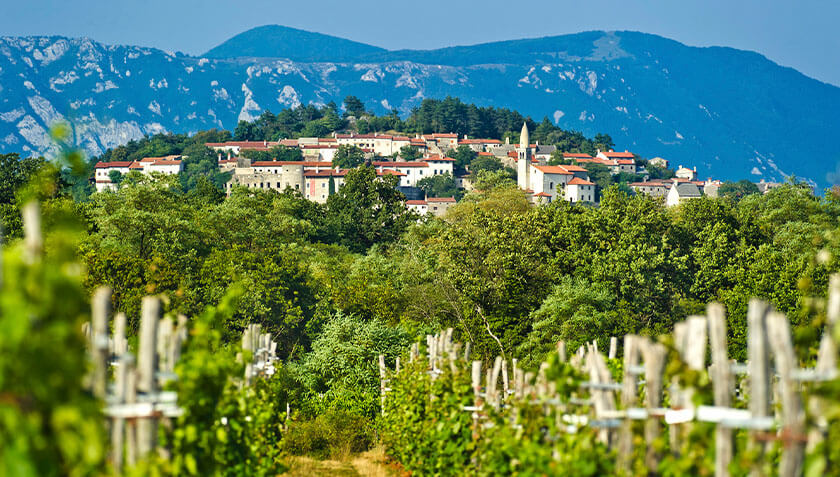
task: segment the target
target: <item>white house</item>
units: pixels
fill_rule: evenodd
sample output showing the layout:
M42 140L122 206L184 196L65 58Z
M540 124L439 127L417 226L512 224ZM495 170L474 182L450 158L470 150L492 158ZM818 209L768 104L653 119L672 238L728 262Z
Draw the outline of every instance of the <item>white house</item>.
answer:
M123 175L127 174L130 170L130 166L132 165L132 161L113 161L111 162L98 162L95 166L94 178L96 191L99 192L110 189L116 189L116 184L112 183L110 175L113 170Z
M697 173L696 166L692 169L680 165L675 174L677 178L686 179L690 181L693 181L697 179Z
M666 197L666 205L669 207L675 206L688 200L696 199L702 197L702 194L698 186L690 182L680 182L674 181L673 185L670 188Z
M116 189L116 185L111 181L111 172L116 171L123 175L127 174L132 171L137 171L143 174L160 173L160 174L169 175L177 174L183 170L183 165L180 154L161 157L148 157L144 158L139 161L124 161L98 162L95 166L94 178L96 191L99 192L110 189Z

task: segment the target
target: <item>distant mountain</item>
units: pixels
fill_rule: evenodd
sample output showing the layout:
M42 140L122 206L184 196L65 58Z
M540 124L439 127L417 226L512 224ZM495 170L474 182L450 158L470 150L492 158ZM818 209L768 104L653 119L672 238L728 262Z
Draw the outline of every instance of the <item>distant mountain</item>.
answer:
M204 54L205 58L233 58L242 57L287 58L302 62L351 62L360 57L387 52L385 49L332 36L278 25L267 25L252 29L237 35Z
M134 138L161 131L190 132L215 127L234 128L238 120L255 118L263 111L309 103L324 104L354 94L379 114L395 108L405 115L425 98L460 97L464 102L512 108L540 120L545 116L563 128L579 130L590 136L602 131L611 134L620 150L628 149L647 157L662 156L676 165L697 166L700 177L780 180L790 173L824 187L836 181L840 152L833 144L840 135L840 88L816 81L755 53L726 48L694 48L654 35L631 32L597 32L422 51L391 51L322 35L275 26L248 31L210 51L216 58L199 58L133 46L106 46L90 40L55 37L0 38L0 151L48 152L51 147L45 130L53 120L65 118L74 122L77 141L93 155Z

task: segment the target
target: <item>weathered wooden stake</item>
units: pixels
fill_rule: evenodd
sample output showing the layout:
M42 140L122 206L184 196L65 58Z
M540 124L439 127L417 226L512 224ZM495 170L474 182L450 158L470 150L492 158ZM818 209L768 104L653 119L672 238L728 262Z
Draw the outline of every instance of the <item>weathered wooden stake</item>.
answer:
M749 409L752 418L761 418L769 416L770 408L769 402L770 392L770 375L767 330L765 325L768 308L767 304L757 299L752 299L749 303L747 312L748 332L748 353L749 405ZM756 460L758 464L751 471L751 476L756 477L764 475L760 468L767 445L759 439L761 432L751 430L748 450L758 454Z
M137 391L150 396L157 392L155 373L157 369L157 361L156 344L158 320L160 315L160 300L156 297L147 296L143 298L141 307L142 313L140 328L140 333L137 378ZM143 458L155 449L157 436L157 417L141 418L137 424L137 458Z
M43 244L41 224L40 204L36 201L30 201L22 206L21 213L23 226L25 258L29 263L33 263L40 255Z
M840 317L840 275L831 275L826 307L826 322L821 340L815 371L823 375L837 374L837 344L834 338L834 332ZM808 431L808 442L806 448L807 453L812 453L825 438L824 431L829 424L825 416L825 400L819 396L812 396L809 403L809 410L815 421L815 425Z
M638 337L633 335L628 335L624 337L624 371L622 387L621 402L622 406L625 410L635 406L637 399L637 374L630 371L633 367L638 365L640 353ZM621 426L618 445L617 460L617 470L625 472L626 475L632 475L633 423L631 419L624 419Z
M116 371L114 389L114 402L122 404L127 402L127 387L129 383L129 374L134 364L134 359L133 355L126 353L119 358L119 363ZM126 431L125 426L125 420L120 417L116 417L112 423L111 432L111 460L114 467L118 474L121 472L123 463L124 444Z
M384 417L385 413L386 389L386 370L385 359L384 355L380 354L378 358L378 363L380 378L381 405L381 413Z
M640 345L645 369L645 405L648 411L659 408L662 401L663 373L667 349L660 343L654 343L648 338L643 338ZM660 434L660 421L656 419L648 419L645 424L645 441L649 443L655 442ZM645 459L647 469L657 469L661 457L653 446L648 446Z
M617 355L617 345L618 341L616 337L611 337L610 340L609 350L608 355L608 359L615 359Z
M111 311L111 289L105 285L96 289L91 305L92 309L92 324L90 340L90 350L93 361L92 392L98 398L104 400L106 393L106 385L109 349L108 332L108 322Z
M773 311L767 315L766 321L769 343L773 353L776 370L779 376L779 383L782 408L782 424L781 435L784 445L778 475L787 476L801 475L804 458L805 431L805 415L800 396L798 383L793 379L793 373L798 367L798 361L794 352L788 319L784 314Z
M732 403L732 379L727 351L727 342L725 308L721 304L713 303L708 305L707 310L709 325L709 334L711 350L711 379L714 391L714 405L721 407L730 407ZM733 434L731 429L718 423L716 430L715 459L715 475L719 477L725 477L729 475L728 467L732 460L734 451L733 444Z

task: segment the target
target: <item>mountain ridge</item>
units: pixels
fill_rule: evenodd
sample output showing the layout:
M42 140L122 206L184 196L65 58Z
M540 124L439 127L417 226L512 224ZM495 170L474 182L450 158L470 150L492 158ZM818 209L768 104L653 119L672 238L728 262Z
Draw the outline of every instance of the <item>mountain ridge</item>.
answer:
M555 124L591 135L601 131L613 135L618 149L629 149L648 157L664 156L674 164L696 165L701 176L779 180L792 173L809 179L818 186L828 185L840 156L829 149L830 138L840 136L840 88L808 77L790 67L780 66L758 53L726 47L690 47L663 37L637 32L592 32L431 50L375 52L380 61L299 61L281 58L204 58L131 45L105 45L89 39L59 37L3 37L0 41L0 150L48 154L50 147L46 132L51 120L69 118L75 123L77 140L91 155L145 134L166 131L189 133L214 127L233 129L238 120L253 118L266 109L341 101L348 93L360 97L372 110L383 113L395 109L405 115L425 98L460 97L464 102L511 108L539 120L545 115Z

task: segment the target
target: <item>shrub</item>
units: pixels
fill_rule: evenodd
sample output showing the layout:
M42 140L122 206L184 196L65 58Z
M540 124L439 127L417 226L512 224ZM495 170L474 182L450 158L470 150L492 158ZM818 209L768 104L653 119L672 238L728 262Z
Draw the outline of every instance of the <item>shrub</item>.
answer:
M282 443L283 450L294 455L307 455L321 459L329 458L342 459L352 453L362 452L369 449L373 441L373 429L370 421L364 417L342 410L332 410L312 420L291 423Z

